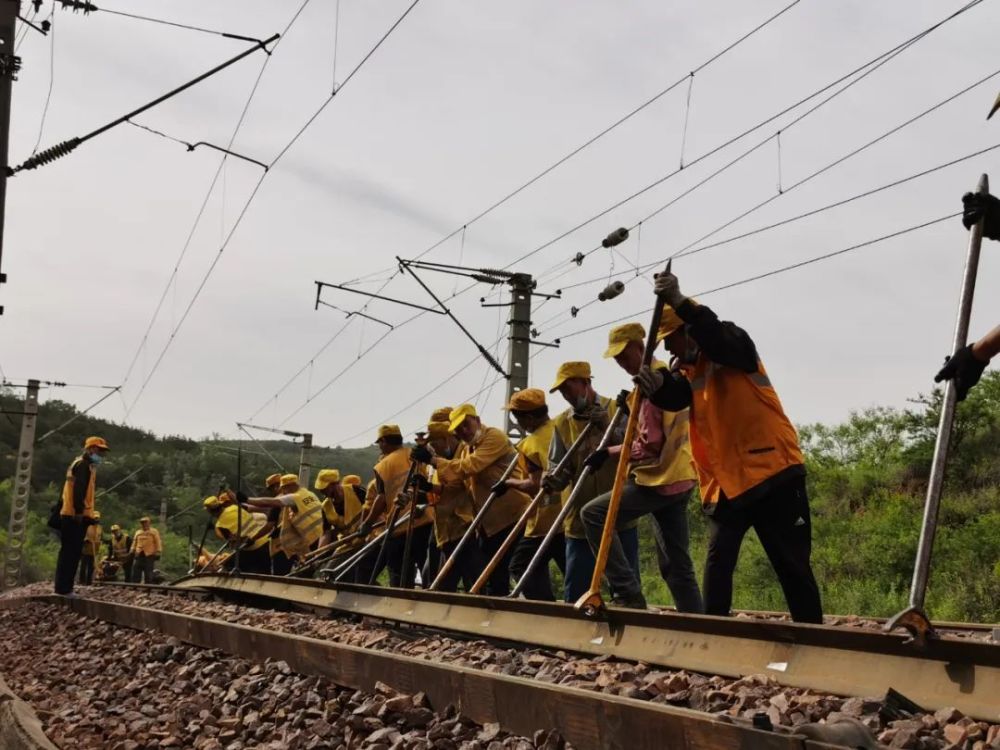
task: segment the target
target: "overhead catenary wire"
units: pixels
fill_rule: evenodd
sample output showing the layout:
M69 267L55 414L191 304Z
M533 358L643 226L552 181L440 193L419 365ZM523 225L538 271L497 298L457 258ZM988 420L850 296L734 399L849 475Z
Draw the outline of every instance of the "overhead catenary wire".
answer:
M43 442L52 435L60 431L78 419L84 416L113 395L120 390L120 386L117 386L99 398L99 399L83 410L76 413L68 419L56 427L48 431L36 440L36 444Z
M47 92L41 115L37 137L31 153L32 157L37 153L42 139L51 101L54 86L55 70L55 21L54 14L50 16L49 43L49 79Z
M169 335L150 371L147 375L130 407L130 412L143 393L162 362L177 334L185 322L235 233L241 224L262 185L275 166L293 146L358 72L418 4L421 0L414 0L354 67L334 94L327 97L315 111L270 162L267 169L260 176L199 284L180 318Z
M241 41L260 41L252 37L239 35L189 24L112 9L103 6L97 6L93 3L76 0L55 0L61 3L64 9L83 10L85 15L94 12L128 18L171 27L214 35Z

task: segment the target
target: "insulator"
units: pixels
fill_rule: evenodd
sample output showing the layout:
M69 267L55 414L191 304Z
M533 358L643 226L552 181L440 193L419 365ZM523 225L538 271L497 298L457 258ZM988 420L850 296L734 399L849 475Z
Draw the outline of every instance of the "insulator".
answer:
M629 232L627 228L621 227L610 233L602 242L602 248L610 248L620 244L626 240L629 236Z
M579 311L581 309L575 306L571 306L571 317L576 318Z
M578 252L575 257L574 260L578 266L582 266L585 256L582 252Z
M80 145L81 141L79 138L73 138L36 154L28 159L13 171L31 170L50 163L66 155Z
M598 295L598 299L603 302L618 296L624 291L625 287L624 283L620 281L616 281L607 285Z
M74 12L82 10L85 15L98 10L97 6L87 0L58 0L64 9L72 9Z

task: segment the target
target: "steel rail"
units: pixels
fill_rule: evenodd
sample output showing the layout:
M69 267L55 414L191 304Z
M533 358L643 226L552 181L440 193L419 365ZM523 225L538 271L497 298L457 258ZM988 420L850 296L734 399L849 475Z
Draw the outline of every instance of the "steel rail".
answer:
M575 747L584 750L627 748L634 750L746 750L833 750L834 746L809 740L782 727L770 732L754 728L750 722L718 717L702 712L500 674L307 637L192 616L83 598L48 596L36 597L37 601L60 604L81 615L133 629L153 630L199 647L217 649L251 661L284 660L297 673L323 677L343 687L371 691L379 681L405 693L423 692L438 711L449 705L459 706L462 714L481 724L498 723L503 730L530 737L538 729L555 729Z
M941 637L922 650L907 642L906 636L876 630L610 608L602 619L589 618L565 604L415 590L406 590L255 575L235 577L200 575L180 579L174 586L203 588L221 596L280 601L472 635L596 655L601 655L724 676L766 674L782 684L842 695L865 696L882 695L892 686L929 711L952 706L971 716L993 721L1000 719L1000 646L983 641Z

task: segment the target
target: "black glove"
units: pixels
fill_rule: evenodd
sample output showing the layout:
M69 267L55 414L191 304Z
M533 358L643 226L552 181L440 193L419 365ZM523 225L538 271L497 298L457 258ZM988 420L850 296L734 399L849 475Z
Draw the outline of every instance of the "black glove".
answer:
M616 398L616 402L618 409L622 411L626 418L630 415L629 402L631 393L628 391L622 390Z
M506 480L501 480L491 486L490 491L498 497L499 497L505 494L509 488L508 484Z
M964 225L968 230L985 215L983 235L989 239L1000 240L1000 199L989 194L971 193L966 193L962 198L964 210L962 220Z
M560 492L568 486L569 480L562 476L547 473L542 476L541 485L547 492L551 493Z
M210 532L214 530L215 528L215 522L214 520L210 520L206 522L206 531Z
M648 366L644 365L633 379L639 388L644 397L649 398L661 388L665 380L665 376L661 370L653 370Z
M421 492L425 493L430 492L433 488L432 484L425 476L417 474L413 480L413 485Z
M241 491L237 491L235 494L236 496L237 502L242 504L247 502L249 500L249 496L245 493Z
M425 445L418 445L411 449L410 455L411 459L422 463L428 464L432 463L433 455L429 448Z
M603 466L609 457L609 450L606 448L599 448L589 455L583 462L583 466L590 467L593 472L599 471Z
M359 536L363 537L368 535L372 528L372 523L370 519L365 519L358 525L357 532Z
M947 357L944 367L940 370L934 378L935 382L940 382L944 380L953 380L956 388L957 400L961 401L965 399L970 389L977 384L988 363L976 358L972 352L972 345L967 345L956 352L953 356Z

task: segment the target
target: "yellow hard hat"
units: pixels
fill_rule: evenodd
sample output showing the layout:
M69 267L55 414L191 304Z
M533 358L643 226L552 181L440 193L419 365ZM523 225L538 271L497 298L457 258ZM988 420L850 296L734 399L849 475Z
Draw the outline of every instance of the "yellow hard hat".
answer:
M204 499L203 504L204 508L209 511L214 510L220 508L224 504L218 497L213 495L208 497Z
M449 429L450 423L447 421L433 421L428 423L427 428L428 436L432 439L438 439L446 438L449 434Z
M85 439L84 449L88 449L92 447L97 447L103 450L111 450L107 443L102 437L92 436Z
M265 480L265 487L270 488L275 487L280 485L281 474L276 473L268 476Z
M348 486L355 485L360 485L362 481L360 476L353 474L344 476L341 481L342 485Z
M386 424L379 426L377 434L377 438L380 439L391 436L402 437L401 431L398 425L394 424Z
M295 474L288 473L281 476L280 481L280 486L282 487L294 484L298 485L299 477Z
M465 420L468 416L478 417L477 411L473 405L466 403L452 410L449 415L449 431L454 432Z
M608 341L608 346L603 355L605 359L617 357L632 341L644 342L646 333L644 327L638 323L632 322L613 327L609 332Z
M670 305L663 305L661 321L657 331L657 342L659 342L685 325L685 323ZM699 304L692 298L687 299L692 305L696 306Z
M555 381L548 391L553 394L566 380L574 378L591 379L592 376L590 362L580 361L564 362L558 369Z
M318 473L313 487L318 490L322 490L335 483L340 482L340 475L339 470L333 469L323 469Z
M428 422L448 422L452 407L448 406L435 409Z
M95 519L99 519L101 518L101 514L99 510L94 510L93 513L93 518Z
M513 411L533 411L542 408L546 406L545 394L543 390L538 388L527 388L513 394L509 402L503 409Z
M118 531L122 530L121 529L120 525L114 523L111 527L111 531L113 532Z
M145 522L150 522L151 524L151 520L149 516L144 516L139 519L140 523Z

